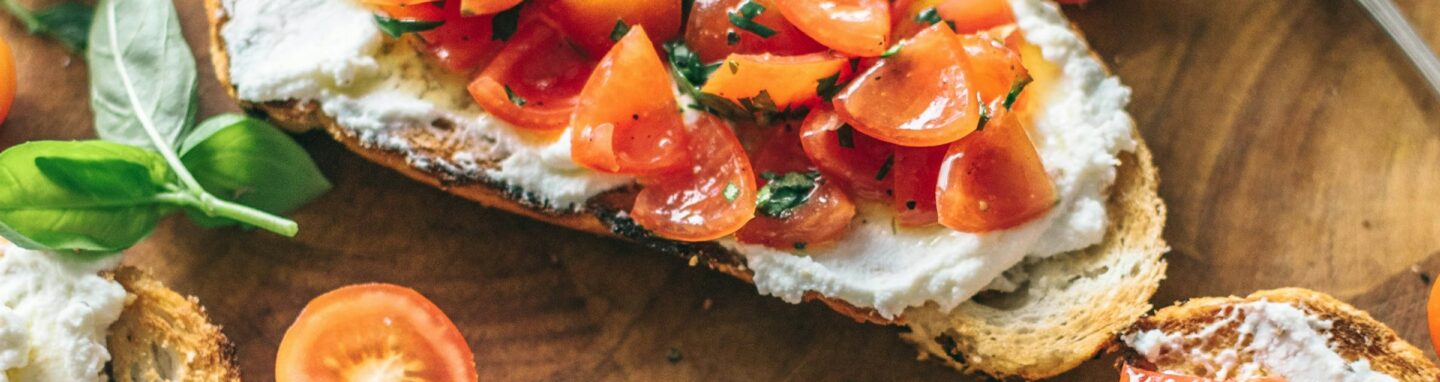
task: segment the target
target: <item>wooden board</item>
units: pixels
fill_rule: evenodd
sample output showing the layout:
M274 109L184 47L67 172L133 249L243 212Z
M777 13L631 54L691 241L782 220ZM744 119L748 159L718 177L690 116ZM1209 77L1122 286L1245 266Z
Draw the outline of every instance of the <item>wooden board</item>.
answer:
M1347 1L1198 1L1100 0L1090 6L1068 10L1120 77L1135 90L1131 110L1156 154L1169 207L1170 275L1153 301L1159 306L1196 295L1246 294L1261 287L1300 286L1332 293L1370 311L1427 351L1423 304L1429 276L1440 271L1440 103L1358 6ZM358 159L319 134L299 137L336 185L336 190L294 215L304 229L296 240L240 230L204 231L180 219L167 220L153 237L128 253L127 262L149 268L176 289L198 297L239 347L240 362L248 380L270 380L277 341L309 297L345 284L374 281L399 283L419 289L450 314L472 345L485 380L969 380L935 364L915 362L916 353L896 337L894 328L854 324L816 304L791 305L756 294L751 286L623 242L572 232L475 206ZM71 139L91 136L83 60L46 41L27 36L13 19L4 17L0 31L17 52L21 83L14 113L0 128L0 148L35 139ZM210 74L200 1L178 1L190 42L199 54L205 115L234 109ZM1402 0L1401 5L1433 44L1440 44L1440 1ZM1098 360L1060 380L1115 380L1110 360Z

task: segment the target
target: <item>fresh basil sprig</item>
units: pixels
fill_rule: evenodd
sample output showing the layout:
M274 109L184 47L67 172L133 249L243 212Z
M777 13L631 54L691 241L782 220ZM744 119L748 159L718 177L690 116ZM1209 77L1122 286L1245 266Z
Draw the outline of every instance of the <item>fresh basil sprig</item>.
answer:
M94 9L80 3L69 1L45 8L33 11L19 4L17 0L0 0L0 7L16 17L30 33L44 35L55 39L73 51L80 52L86 50L87 35L93 16Z

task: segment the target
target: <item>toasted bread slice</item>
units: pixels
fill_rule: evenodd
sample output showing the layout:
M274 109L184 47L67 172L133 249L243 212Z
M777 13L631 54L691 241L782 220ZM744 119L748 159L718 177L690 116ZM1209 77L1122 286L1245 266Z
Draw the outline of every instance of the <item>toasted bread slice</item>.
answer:
M118 321L111 326L107 342L112 357L111 366L112 380L120 382L189 381L240 381L240 374L234 360L234 347L218 326L211 323L204 309L194 297L185 297L170 289L144 271L130 267L122 267L114 272L113 276L133 298L127 304Z
M1429 382L1440 380L1440 369L1430 362L1419 349L1402 339L1390 328L1365 312L1323 293L1299 288L1288 288L1256 292L1246 297L1198 298L1160 310L1153 315L1142 319L1126 331L1127 335L1155 329L1182 339L1178 346L1186 350L1187 354L1168 352L1154 359L1146 359L1131 348L1122 348L1123 356L1134 364L1210 378L1227 377L1213 375L1195 354L1214 356L1229 351L1237 366L1257 366L1253 352L1245 349L1245 342L1256 336L1252 333L1239 333L1240 321L1245 320L1246 310L1234 309L1236 305L1261 301L1291 305L1311 317L1329 322L1328 345L1347 362L1367 360L1370 368L1402 381Z
M1053 376L1075 367L1109 345L1115 334L1152 308L1148 302L1164 275L1165 264L1160 255L1169 249L1161 237L1165 216L1164 206L1157 193L1158 177L1145 143L1136 134L1136 151L1122 154L1116 182L1109 192L1109 229L1102 242L1090 248L1022 265L1032 278L1015 292L986 294L946 314L933 307L914 308L899 317L889 320L869 309L855 307L845 301L811 293L806 300L817 300L858 321L911 326L902 336L947 365L966 372L982 372L999 377L1016 376L1031 379ZM258 103L237 99L245 110L268 117L275 124L293 131L321 128L358 155L415 179L484 205L569 228L622 238L699 263L749 282L754 282L743 257L713 242L683 243L655 237L626 217L636 190L624 189L593 197L580 212L553 210L523 192L481 175L454 172L415 158L446 158L465 149L454 142L466 142L465 132L425 126L395 132L410 150L402 152L365 144L357 134L323 113L315 102L298 100ZM211 56L219 80L234 97L236 88L230 80L228 52L220 31L230 18L219 0L205 0L211 24ZM481 165L498 166L499 158L476 158Z

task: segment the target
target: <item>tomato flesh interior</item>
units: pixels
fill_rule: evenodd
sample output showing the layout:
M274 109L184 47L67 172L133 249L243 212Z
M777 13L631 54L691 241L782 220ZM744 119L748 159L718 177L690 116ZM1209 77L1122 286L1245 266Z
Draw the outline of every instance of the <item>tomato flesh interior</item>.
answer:
M938 207L940 223L950 228L965 232L984 232L1014 227L1041 216L1059 202L1054 184L1046 173L1038 153L1014 114L1001 110L986 124L985 128L950 145L940 175Z
M545 130L562 129L568 126L579 95L595 66L595 61L583 52L576 49L558 32L541 22L530 22L521 26L495 58L469 85L470 94L486 111L507 122L523 128Z
M737 101L743 98L754 98L764 92L780 110L795 103L816 99L819 82L833 76L832 81L840 81L839 75L847 65L847 60L843 57L825 53L818 53L801 56L780 56L768 54L750 55L733 54L726 58L720 67L703 86L702 91Z
M890 4L885 0L776 0L774 4L781 14L803 32L827 47L852 56L867 57L879 56L889 48L890 20Z
M836 183L823 176L815 180L815 187L807 197L808 201L780 216L767 216L760 213L735 234L740 242L760 244L780 249L799 249L836 240L843 234L856 213L854 204L844 190ZM786 127L774 127L771 135L753 157L755 169L761 172L781 175L794 172L808 173L817 169L806 156L800 143L798 129ZM770 181L762 180L762 186Z
M659 236L674 240L689 241L702 241L713 240L734 233L754 217L756 197L756 176L742 145L727 125L715 116L704 114L690 128L689 166L682 166L669 172L640 178L641 188L630 214L636 222Z
M706 62L717 61L731 54L752 54L769 53L779 55L799 55L825 51L825 47L799 30L784 17L775 7L773 0L695 0L692 6L684 37L687 44ZM748 20L775 33L766 38L749 29L738 28L730 19L731 14L741 15L740 6L747 1L766 9Z
M891 57L881 59L872 67L858 76L835 99L835 110L848 122L861 131L878 139L904 146L920 147L942 145L956 140L976 129L980 114L978 98L968 81L972 75L967 54L958 37L945 26L938 24L926 29L904 44L900 51Z

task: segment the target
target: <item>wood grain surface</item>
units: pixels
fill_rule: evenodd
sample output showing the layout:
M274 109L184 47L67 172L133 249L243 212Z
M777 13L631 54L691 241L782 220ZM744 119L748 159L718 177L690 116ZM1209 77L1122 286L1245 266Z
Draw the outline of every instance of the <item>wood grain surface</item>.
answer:
M1329 292L1367 310L1428 352L1423 302L1430 276L1440 271L1440 100L1427 92L1404 59L1355 4L1345 0L1203 1L1099 0L1089 6L1067 10L1118 75L1135 90L1131 110L1155 153L1169 210L1170 273L1153 302L1163 306L1188 296L1242 294L1264 288L1299 286ZM924 361L888 327L855 324L816 304L792 305L756 294L752 286L619 241L572 232L473 205L363 161L319 134L299 136L337 188L293 217L303 226L297 239L231 229L207 231L173 218L127 256L126 262L147 267L177 290L197 296L238 346L240 363L248 380L271 380L275 349L285 329L310 298L338 286L362 282L392 282L415 287L447 311L473 347L484 380L977 380ZM46 40L28 36L13 19L0 16L0 33L12 44L19 62L20 90L12 115L0 127L0 148L35 139L75 139L92 137L83 59ZM202 116L235 109L210 73L200 1L176 2L201 69ZM1400 4L1431 44L1440 44L1440 1L1400 0ZM1059 380L1116 380L1110 359L1094 361Z

